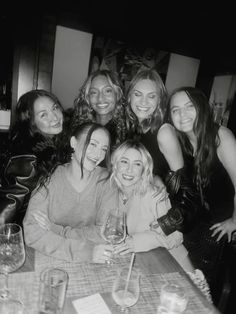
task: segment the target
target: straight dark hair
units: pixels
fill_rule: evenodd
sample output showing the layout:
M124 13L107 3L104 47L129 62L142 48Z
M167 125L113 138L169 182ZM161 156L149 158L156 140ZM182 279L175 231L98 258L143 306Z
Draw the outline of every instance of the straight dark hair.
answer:
M212 170L213 161L216 155L216 150L219 145L220 141L218 134L219 126L214 120L213 110L206 96L202 91L197 88L193 87L181 87L174 90L170 95L168 100L165 121L171 123L173 126L173 122L171 118L171 110L170 106L172 97L180 92L185 92L194 106L196 110L196 119L193 126L193 131L197 139L197 149L194 158L194 178L199 188L206 186L209 182L209 177L211 176L213 169ZM189 155L193 156L193 148L188 137L185 133L176 130L182 146L183 152Z

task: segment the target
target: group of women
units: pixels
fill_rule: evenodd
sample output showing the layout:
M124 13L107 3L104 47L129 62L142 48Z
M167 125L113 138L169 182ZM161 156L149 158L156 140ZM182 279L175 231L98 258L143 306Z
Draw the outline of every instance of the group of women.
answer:
M113 248L104 242L101 236L101 227L109 211L114 208L126 212L128 235L125 242L115 247L115 252L121 254L150 250L158 246L166 247L186 271L193 273L195 268L201 268L210 284L215 275L210 272L212 264L236 229L236 166L236 141L231 131L223 126L218 126L214 121L211 108L203 92L194 87L184 87L177 89L168 97L165 87L158 73L152 69L139 71L131 81L125 95L117 75L107 70L99 70L91 74L86 80L75 101L73 115L68 118L56 97L50 93L40 90L31 91L21 96L17 105L17 122L12 132L9 149L9 156L6 160L0 186L0 222L16 221L23 224L26 244L44 253L61 259L100 262L104 262Z

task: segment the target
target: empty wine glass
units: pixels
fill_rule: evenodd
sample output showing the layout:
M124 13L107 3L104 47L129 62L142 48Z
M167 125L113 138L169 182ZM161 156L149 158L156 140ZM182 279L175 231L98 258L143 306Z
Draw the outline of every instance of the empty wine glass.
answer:
M129 273L129 267L125 266L119 270L116 278L113 285L112 291L112 295L113 299L121 308L120 307L121 312L123 312L128 313L129 309L129 307L133 306L138 300L140 292L140 288L139 281L140 275L137 270L133 268L130 274L130 278L128 275Z
M126 234L126 217L125 213L117 209L114 211L110 211L101 230L102 238L103 236L104 240L111 244L113 246L118 244L125 240ZM113 260L113 255L111 254L110 258L106 260L107 264L112 264Z
M0 225L0 272L5 276L4 287L0 296L0 313L23 313L23 305L21 301L13 298L9 292L8 287L8 273L15 271L23 265L25 260L25 251L22 230L21 226L13 223L8 223L6 224Z

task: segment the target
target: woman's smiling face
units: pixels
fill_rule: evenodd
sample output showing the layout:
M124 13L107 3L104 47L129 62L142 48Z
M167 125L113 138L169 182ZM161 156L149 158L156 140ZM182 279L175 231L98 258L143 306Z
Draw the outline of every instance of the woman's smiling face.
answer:
M117 163L116 176L119 181L123 187L129 187L135 184L141 179L143 171L143 163L142 158L140 152L136 149L132 148L128 148Z
M92 80L88 95L89 99L89 102L91 106L98 116L99 115L107 115L111 114L114 110L116 105L117 98L116 93L114 89L110 84L108 80L105 76L101 75L99 75Z
M156 109L160 100L159 94L156 86L155 82L149 79L144 79L137 82L130 94L130 105L132 110L138 118L139 122L150 117Z
M84 157L83 166L84 169L90 172L92 171L96 168L98 164L100 164L105 157L109 146L109 137L105 130L99 128L94 131L91 136L90 141L87 147L86 152ZM83 148L85 144L87 133L83 133L77 140L75 137L72 137L72 146L74 149L74 154L73 156L75 161L80 164L82 156Z
M34 113L34 123L38 130L42 133L46 135L52 136L58 134L62 131L63 125L63 116L62 111L60 106L47 96L42 96L37 99L34 103L33 111Z
M195 106L194 105L190 99L185 91L180 91L182 92L178 92L172 96L170 104L170 111L171 119L175 128L181 132L187 133L192 132L193 132L193 128L195 120L197 115Z

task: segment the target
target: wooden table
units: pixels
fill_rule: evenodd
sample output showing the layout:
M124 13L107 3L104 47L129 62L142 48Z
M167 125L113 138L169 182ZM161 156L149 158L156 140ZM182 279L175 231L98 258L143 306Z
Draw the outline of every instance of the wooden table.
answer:
M72 300L98 293L100 293L111 310L112 313L120 313L117 306L111 298L111 289L118 267L129 264L130 256L118 259L115 266L109 267L105 265L89 263L71 263L54 259L39 253L31 249L27 249L27 256L25 264L18 272L10 274L9 279L9 287L13 289L16 296L22 299L25 305L26 309L25 313L30 314L37 313L37 308L39 285L39 276L41 271L47 267L59 267L65 269L69 275L69 282L67 292L67 298L64 310L64 314L77 314L72 304ZM212 304L210 304L175 260L165 248L159 248L149 252L141 253L137 253L135 260L134 267L140 271L141 275L140 286L141 290L139 299L136 305L132 307L131 314L140 313L148 314L155 313L158 305L161 286L167 282L172 282L177 283L183 286L187 289L189 296L189 302L185 313L190 314L195 313L199 314L220 313Z

